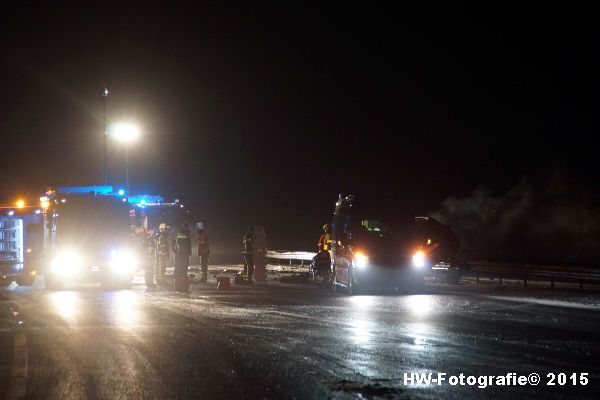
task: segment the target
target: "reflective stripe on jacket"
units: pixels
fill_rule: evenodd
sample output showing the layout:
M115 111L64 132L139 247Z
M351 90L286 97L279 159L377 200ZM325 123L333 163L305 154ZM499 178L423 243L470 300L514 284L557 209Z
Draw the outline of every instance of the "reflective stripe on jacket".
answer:
M253 250L252 236L250 235L245 235L242 244L242 252L245 254L251 254Z
M319 251L329 251L331 246L332 241L330 233L327 232L322 234L319 240L318 247L319 247Z

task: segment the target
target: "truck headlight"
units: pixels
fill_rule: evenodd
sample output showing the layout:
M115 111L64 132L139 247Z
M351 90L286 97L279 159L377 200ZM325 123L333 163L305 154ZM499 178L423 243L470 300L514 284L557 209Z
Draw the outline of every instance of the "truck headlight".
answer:
M426 259L425 253L423 251L419 250L413 255L412 260L413 265L418 268L422 268L425 265Z
M368 264L369 259L366 255L360 252L357 252L354 256L354 264L357 268L361 269L365 268Z
M120 274L126 274L131 273L135 271L137 265L137 261L135 256L131 252L127 251L112 251L111 254L110 266L112 272Z
M81 267L82 263L81 257L76 253L72 251L63 251L56 255L56 256L52 261L50 265L52 272L56 274L63 275L71 273L78 271Z

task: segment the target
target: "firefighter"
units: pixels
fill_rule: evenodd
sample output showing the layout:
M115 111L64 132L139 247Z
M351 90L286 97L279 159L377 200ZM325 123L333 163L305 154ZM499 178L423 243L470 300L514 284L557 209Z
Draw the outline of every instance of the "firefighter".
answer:
M330 230L330 225L326 223L323 227L323 234L320 236L318 244L318 252L328 252L331 250L332 236Z
M244 259L244 268L243 275L248 282L251 283L253 274L254 267L253 260L253 229L248 227L247 233L244 235L242 245L242 251Z
M165 277L166 269L170 255L169 234L167 231L167 226L164 222L159 225L159 231L157 239L157 257L158 257L156 278L159 283L164 281Z
M175 262L174 281L175 291L187 293L189 289L188 276L189 259L191 255L191 245L190 234L188 226L186 223L182 223L178 230L176 238L172 242L172 248L175 255Z
M207 232L205 231L204 226L202 222L198 222L196 225L198 245L198 255L200 259L201 271L202 275L200 281L202 283L206 283L208 274L208 263L210 252L210 250Z
M320 237L318 243L318 251L313 259L313 263L314 267L313 273L317 275L329 277L331 270L331 258L330 253L332 241L332 237L329 224L325 224L323 227L323 233Z

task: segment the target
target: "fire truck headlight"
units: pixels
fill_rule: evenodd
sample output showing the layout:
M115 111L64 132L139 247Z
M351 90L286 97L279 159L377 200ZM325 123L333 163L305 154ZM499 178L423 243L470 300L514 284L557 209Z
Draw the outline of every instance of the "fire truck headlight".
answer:
M412 258L412 262L415 267L417 268L421 268L425 265L426 259L425 254L424 252L419 250L420 251L415 252Z
M61 275L71 274L77 272L81 268L82 262L81 257L76 253L72 251L67 250L60 253L53 259L50 265L52 272L56 274Z
M354 255L354 264L357 268L361 269L365 268L368 264L369 259L366 255L360 252L359 252Z
M111 258L110 265L112 273L123 274L129 274L134 272L137 266L137 261L135 256L131 252L127 251L111 251Z

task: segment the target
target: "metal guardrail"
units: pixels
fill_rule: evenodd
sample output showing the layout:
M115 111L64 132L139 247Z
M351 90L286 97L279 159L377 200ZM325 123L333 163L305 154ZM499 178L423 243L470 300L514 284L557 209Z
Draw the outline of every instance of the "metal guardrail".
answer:
M556 282L579 284L583 291L583 284L600 284L600 269L595 268L565 265L543 265L523 263L504 263L484 261L472 261L467 264L467 269L461 272L461 276L467 276L474 277L478 284L481 277L498 278L501 285L504 279L522 280L524 287L527 287L529 281L536 281L549 282L551 287L554 288Z
M478 284L480 278L498 278L501 285L504 279L515 280L522 280L525 288L529 281L548 282L551 288L555 288L555 283L577 283L583 291L583 284L600 284L600 268L594 268L564 265L545 265L521 263L494 262L479 260L467 262L466 268L458 270L459 277L474 278ZM288 251L267 251L267 259L280 265L285 262L286 264L303 266L309 264L316 253L312 252ZM452 273L447 265L440 264L435 266L432 270L433 275Z

